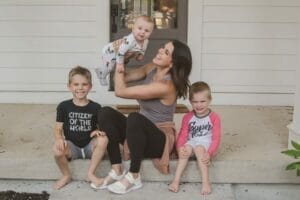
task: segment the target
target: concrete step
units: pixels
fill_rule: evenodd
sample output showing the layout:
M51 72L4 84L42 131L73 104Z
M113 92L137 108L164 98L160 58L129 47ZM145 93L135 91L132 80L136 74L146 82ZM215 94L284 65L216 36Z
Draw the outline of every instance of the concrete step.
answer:
M300 179L296 176L294 171L284 171L286 162L272 161L215 161L210 168L210 179L212 183L300 183ZM6 179L25 179L48 180L54 180L59 178L60 174L56 165L53 159L36 159L18 158L18 160L6 159L1 159L0 168L0 177ZM154 168L151 160L143 161L141 169L142 179L146 181L154 181L171 182L174 176L177 162L176 160L172 160L170 164L170 175L164 175L160 173ZM86 180L86 175L88 168L89 161L75 160L70 163L70 168L72 172L73 179L78 180ZM201 182L201 176L198 169L196 161L190 161L183 175L182 180L184 182ZM110 164L108 160L104 160L101 164L97 171L97 175L100 177L105 177L110 169ZM129 160L124 163L125 168L129 169Z
M294 160L280 153L282 151L287 149L288 131L286 127L289 124L292 117L292 108L288 107L235 106L214 106L213 109L222 117L223 132L221 144L218 154L213 160L213 163L210 169L210 176L213 183L300 183L300 179L297 178L294 171L285 171L285 166ZM52 155L53 135L53 129L55 121L55 111L56 105L33 105L11 104L0 104L0 178L13 179L44 179L48 180L57 179L60 175ZM146 181L164 181L168 182L172 180L176 165L176 160L171 161L171 175L162 175L154 168L150 160L145 160L142 164L142 178ZM84 180L87 172L88 162L79 160L70 163L73 176L76 180ZM195 161L190 161L182 180L189 182L200 182L200 176ZM97 174L100 176L105 176L109 170L109 162L105 160L98 169ZM175 121L179 128L182 114L176 114Z

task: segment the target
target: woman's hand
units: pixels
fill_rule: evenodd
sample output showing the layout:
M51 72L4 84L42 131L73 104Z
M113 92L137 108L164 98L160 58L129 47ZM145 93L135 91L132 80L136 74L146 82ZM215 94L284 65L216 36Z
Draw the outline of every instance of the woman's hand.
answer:
M138 61L142 61L144 58L145 57L141 54L138 54L136 57L137 62Z

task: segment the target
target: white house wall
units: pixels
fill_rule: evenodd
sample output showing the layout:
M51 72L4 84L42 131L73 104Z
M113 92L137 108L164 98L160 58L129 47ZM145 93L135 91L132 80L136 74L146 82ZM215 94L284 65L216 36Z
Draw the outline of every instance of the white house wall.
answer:
M297 48L296 37L296 23L299 12L300 0L189 0L188 23L188 42L193 54L193 69L191 77L191 82L199 80L207 81L212 87L215 104L248 104L271 105L292 105L295 86L296 52ZM0 102L21 103L56 103L71 96L66 88L67 74L71 67L78 65L83 65L93 70L100 62L101 47L109 41L109 0L0 0ZM135 101L117 99L112 92L108 92L106 87L101 87L94 76L94 89L91 94L91 98L104 104L135 103Z
M109 16L109 6L108 1L90 0L22 0L0 0L0 55L0 102L21 103L57 103L63 99L71 97L66 87L67 81L67 74L71 67L78 65L82 65L92 69L99 63L101 47L109 40L108 22ZM96 86L90 96L96 100Z
M202 27L200 32L201 38L198 43L195 39L188 41L193 44L193 58L197 59L196 66L200 66L200 79L206 81L211 85L214 92L214 103L219 104L249 104L272 105L289 105L293 104L293 95L295 87L296 51L296 26L297 16L299 12L300 1L268 0L205 0L201 2L190 1L190 8L195 11L197 7L201 6L202 20L200 23L199 18L193 17L189 18L189 24L198 24ZM196 32L188 34L195 38Z

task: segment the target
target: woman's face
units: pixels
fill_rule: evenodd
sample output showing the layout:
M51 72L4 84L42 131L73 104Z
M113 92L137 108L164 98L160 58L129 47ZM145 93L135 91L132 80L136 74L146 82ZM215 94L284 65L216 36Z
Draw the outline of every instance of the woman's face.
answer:
M174 48L174 47L172 43L173 42L169 42L164 45L164 46L159 49L157 54L153 59L153 63L160 66L169 67L172 63L172 55Z

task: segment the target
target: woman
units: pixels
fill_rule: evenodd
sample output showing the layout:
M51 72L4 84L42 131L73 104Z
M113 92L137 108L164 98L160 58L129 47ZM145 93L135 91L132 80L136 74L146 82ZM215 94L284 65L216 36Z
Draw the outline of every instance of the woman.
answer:
M108 185L108 189L113 193L123 194L142 187L140 172L141 162L143 158L152 158L156 167L163 173L168 173L169 163L169 155L173 149L175 141L175 132L173 118L176 106L176 100L181 97L186 98L187 92L189 85L188 77L191 71L192 61L191 55L189 47L180 41L175 40L165 44L164 47L160 48L152 63L125 73L118 71L118 65L115 75L115 92L116 96L128 99L137 99L140 106L140 112L129 114L127 118L122 114L112 108L104 107L99 114L98 119L100 130L105 132L109 139L108 148L108 152L112 166L112 170L104 180L100 187L104 188ZM124 171L121 164L122 162L119 144L124 144L124 159L130 157L131 160L129 172L124 176ZM128 82L139 81L135 86L127 86Z

